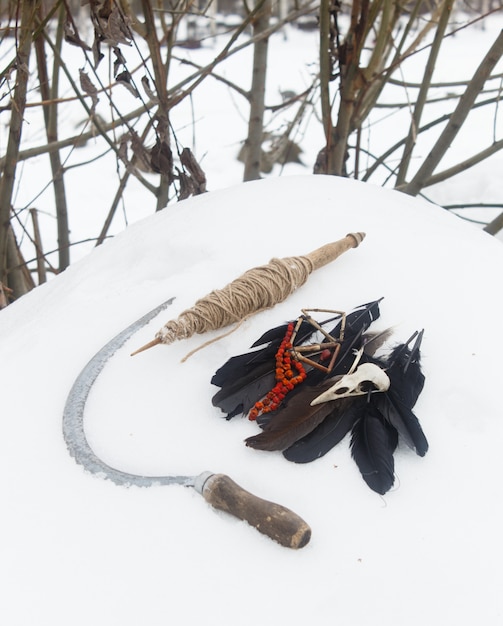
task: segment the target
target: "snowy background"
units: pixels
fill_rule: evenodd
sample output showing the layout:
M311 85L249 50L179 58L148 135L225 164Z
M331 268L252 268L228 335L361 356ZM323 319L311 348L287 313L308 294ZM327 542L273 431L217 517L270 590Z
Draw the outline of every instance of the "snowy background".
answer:
M242 166L222 165L220 180L208 165L219 160L207 158L211 192L141 220L0 314L0 365L2 385L0 456L2 515L0 519L0 621L10 626L43 625L155 626L169 623L223 625L266 623L363 625L500 624L503 614L501 562L503 514L499 460L503 430L499 397L502 343L498 333L503 299L497 282L503 266L502 243L430 203L375 186L344 179L295 175L232 186L227 177L235 170L237 184ZM230 356L243 352L264 330L296 316L305 307L348 309L384 295L378 328L395 327L395 340L406 340L415 329L425 328L422 357L427 386L415 407L431 446L422 460L403 446L396 454L397 482L384 498L368 490L350 456L347 438L319 462L297 466L275 453L263 453L246 448L242 439L257 432L257 426L239 417L227 423L211 405L213 372ZM212 509L194 490L181 487L121 488L84 472L67 453L60 424L66 397L76 376L100 347L138 317L173 295L176 301L116 354L98 379L86 407L86 432L97 455L116 468L143 474L197 474L206 470L226 473L247 490L291 508L309 523L314 534L307 547L295 552L279 546L244 523ZM317 272L284 303L247 321L235 332L180 364L187 352L212 336L197 337L130 357L130 352L153 338L156 331L201 296L273 257L304 254L351 231L366 231L364 244ZM500 180L490 165L483 173L464 175L463 183L501 193ZM74 219L80 228L89 217L89 232L97 233L91 213L97 197L87 198L76 174L76 188L85 209ZM92 178L94 187L111 196L103 166Z

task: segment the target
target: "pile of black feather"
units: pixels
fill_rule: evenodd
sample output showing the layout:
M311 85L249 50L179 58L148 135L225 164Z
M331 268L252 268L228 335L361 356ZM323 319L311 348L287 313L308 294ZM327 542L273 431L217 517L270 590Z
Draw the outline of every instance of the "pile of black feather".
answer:
M428 451L428 444L419 422L412 410L425 383L420 364L420 345L423 332L415 333L407 342L399 344L382 357L377 357L376 352L389 337L390 332L376 334L369 331L369 327L380 315L378 300L360 306L347 315L339 315L321 323L323 328L335 323L328 333L338 343L337 356L330 372L318 367L332 350L322 349L329 341L325 335L317 339L318 331L305 316L298 319L298 330L292 342L292 354L300 346L313 344L319 347L309 357L313 363L304 365L305 379L289 391L274 410L258 415L257 422L263 432L246 439L246 445L259 450L281 450L286 459L299 463L310 462L324 455L351 432L351 453L367 485L380 494L386 493L394 484L394 452L400 438L421 457ZM213 398L213 405L220 408L228 419L240 414L249 414L256 405L276 384L276 356L287 331L288 323L268 331L253 344L252 348L263 347L228 360L214 375L211 382L220 388ZM378 374L376 378L364 375L363 370Z

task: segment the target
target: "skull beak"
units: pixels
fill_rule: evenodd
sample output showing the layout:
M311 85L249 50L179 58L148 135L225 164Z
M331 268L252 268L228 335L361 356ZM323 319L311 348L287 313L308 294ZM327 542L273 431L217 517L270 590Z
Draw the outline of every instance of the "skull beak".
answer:
M337 394L336 388L340 381L343 376L338 376L337 381L334 385L311 401L311 406L315 405L320 404L334 400L338 397Z

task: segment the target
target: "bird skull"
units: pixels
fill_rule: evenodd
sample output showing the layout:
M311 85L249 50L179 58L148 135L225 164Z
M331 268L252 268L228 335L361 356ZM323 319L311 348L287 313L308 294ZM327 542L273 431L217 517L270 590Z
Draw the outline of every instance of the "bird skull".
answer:
M364 363L358 367L354 373L345 375L339 378L333 386L312 401L310 405L314 405L343 398L365 395L369 393L378 392L383 392L389 389L390 385L390 380L384 370L372 363Z

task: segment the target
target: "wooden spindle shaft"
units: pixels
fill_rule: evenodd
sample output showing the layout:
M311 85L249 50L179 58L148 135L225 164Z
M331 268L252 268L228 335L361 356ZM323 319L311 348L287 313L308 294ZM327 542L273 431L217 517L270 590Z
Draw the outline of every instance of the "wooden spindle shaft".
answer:
M310 259L313 265L313 270L318 269L331 262L343 254L343 253L352 248L358 247L365 237L365 233L359 232L355 233L350 233L342 239L325 245L304 256Z

